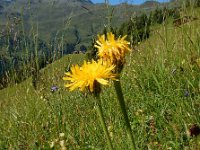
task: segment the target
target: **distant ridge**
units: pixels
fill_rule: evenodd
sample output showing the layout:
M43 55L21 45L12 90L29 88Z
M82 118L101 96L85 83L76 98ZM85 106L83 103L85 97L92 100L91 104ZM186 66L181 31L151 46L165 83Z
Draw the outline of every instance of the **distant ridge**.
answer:
M78 2L82 3L86 3L93 4L91 0L55 0L55 2L64 3ZM0 0L0 2L13 2L18 1L26 3L28 1L26 0ZM39 2L37 3L46 2L51 2L48 0L31 0L31 2Z
M64 3L78 3L76 2L80 3L84 3L93 4L91 0L58 0L55 2ZM37 0L40 1L44 1L49 2L49 0Z
M161 4L161 3L153 0L149 0L147 1L142 4L141 5L141 6L148 7L154 7Z
M31 28L36 25L31 24L31 22L36 22L38 27L39 37L45 41L51 40L57 36L64 35L65 42L69 43L73 43L78 50L82 46L89 46L91 39L95 37L98 33L102 31L105 26L107 22L107 9L104 4L95 4L90 0L29 0L0 0L0 30L6 27L7 17L13 18L11 21L17 21L13 19L20 20L23 16L23 22L26 28L25 29L26 33L30 35ZM149 0L139 6L137 5L133 5L126 3L122 3L119 5L114 5L110 7L113 9L112 23L113 27L117 27L121 25L124 21L129 20L131 15L136 13L140 14L141 11L147 12L158 6L159 8L164 3L160 3L153 0ZM22 9L23 9L23 15L20 14Z

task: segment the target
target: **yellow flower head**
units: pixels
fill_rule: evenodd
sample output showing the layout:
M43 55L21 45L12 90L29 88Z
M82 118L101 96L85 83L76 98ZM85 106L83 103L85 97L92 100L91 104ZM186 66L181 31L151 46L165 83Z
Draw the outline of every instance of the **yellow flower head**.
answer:
M94 92L96 84L108 85L109 81L105 79L115 79L116 75L111 71L115 68L114 67L113 65L109 66L104 62L103 62L101 58L98 62L92 60L92 62L88 62L84 61L84 64L80 67L77 65L72 66L70 72L65 73L66 77L63 77L63 80L67 80L71 82L71 83L64 85L67 87L72 91L77 88L80 88L81 92L82 91L87 87L89 88L90 92Z
M112 64L116 64L118 62L123 62L124 60L125 54L129 52L130 51L129 44L130 44L129 42L125 40L126 36L124 36L121 38L115 39L115 35L110 32L108 33L107 34L107 40L105 36L105 35L98 36L98 40L95 42L98 43L94 46L98 49L98 56L103 59L112 63Z

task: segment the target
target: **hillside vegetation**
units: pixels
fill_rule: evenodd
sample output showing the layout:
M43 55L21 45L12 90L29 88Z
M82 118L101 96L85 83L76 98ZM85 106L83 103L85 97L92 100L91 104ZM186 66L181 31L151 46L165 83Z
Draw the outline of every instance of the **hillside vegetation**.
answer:
M138 149L189 149L193 150L197 149L200 144L200 136L194 136L191 132L191 126L200 126L200 99L199 92L200 78L199 74L200 64L200 8L189 8L182 10L181 15L197 17L198 20L188 22L178 26L174 26L171 20L167 20L161 25L155 25L151 28L152 34L150 38L134 46L126 61L122 74L121 81L131 126L135 140ZM85 54L75 54L65 56L39 71L38 87L35 91L31 77L23 82L4 89L0 91L0 149L49 149L52 147L59 149L64 147L68 149L108 149L105 137L96 112L95 101L89 94L77 91L69 92L64 86L64 82L62 78L71 65L77 63L82 64L85 58ZM130 145L124 130L125 126L123 122L122 116L115 92L112 83L110 87L103 88L101 95L106 122L107 123L114 149L130 149ZM52 86L56 86L59 90L51 91Z

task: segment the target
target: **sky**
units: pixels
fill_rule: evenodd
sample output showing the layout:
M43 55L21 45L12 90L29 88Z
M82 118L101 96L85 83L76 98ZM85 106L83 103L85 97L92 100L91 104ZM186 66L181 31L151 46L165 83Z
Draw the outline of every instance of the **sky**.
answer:
M111 5L115 5L120 3L123 2L128 1L129 3L136 4L140 4L145 2L147 0L109 0L109 2ZM94 3L105 3L105 0L90 0ZM168 0L154 0L160 2L166 2L170 0Z

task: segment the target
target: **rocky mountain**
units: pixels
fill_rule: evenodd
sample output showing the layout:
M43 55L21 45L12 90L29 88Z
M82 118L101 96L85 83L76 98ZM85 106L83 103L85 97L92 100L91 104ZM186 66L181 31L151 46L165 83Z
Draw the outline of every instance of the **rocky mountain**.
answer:
M133 5L129 5L125 3L118 5L114 6L110 6L108 11L106 4L93 4L91 0L28 0L0 0L0 27L1 29L5 28L8 23L12 24L21 23L23 22L24 28L26 34L31 35L33 31L38 33L38 35L42 40L48 41L53 38L60 36L64 37L65 42L69 43L73 43L77 45L78 49L81 45L88 46L88 42L101 31L107 24L110 17L112 26L116 27L123 23L124 21L129 19L133 14L138 15L143 12L147 10L147 8L153 9L153 5L158 4L154 1L146 1L143 5L139 6ZM14 29L18 29L18 27L13 26Z

